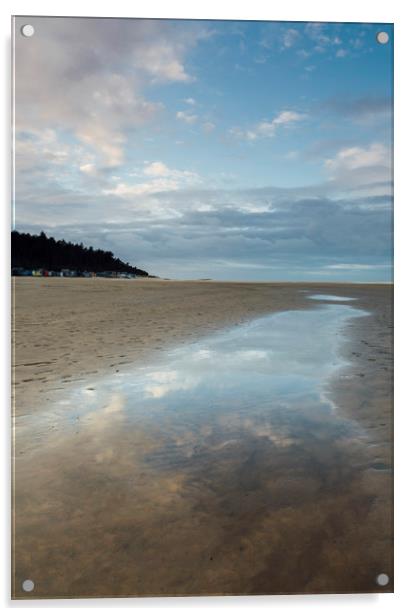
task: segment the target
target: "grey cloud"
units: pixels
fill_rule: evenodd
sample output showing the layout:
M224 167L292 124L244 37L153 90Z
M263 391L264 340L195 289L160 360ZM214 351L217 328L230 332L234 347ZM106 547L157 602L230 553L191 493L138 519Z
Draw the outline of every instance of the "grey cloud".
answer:
M203 202L216 207L210 211L192 210L193 192L180 191L174 195L174 207L179 209L180 216L173 219L139 219L138 209L132 217L128 212L128 222L94 223L90 219L91 208L87 215L80 210L72 214L81 221L75 224L61 220L56 226L45 229L57 236L84 242L110 249L123 258L160 275L198 277L244 277L241 271L251 268L263 277L273 278L280 269L295 273L306 268L326 267L330 276L329 265L340 261L346 263L353 262L366 265L390 262L392 249L392 214L389 195L358 199L303 198L290 194L279 198L276 189L272 189L271 196L267 204L268 187L262 197L259 191L227 193L223 195L209 191L202 195ZM251 202L257 207L262 201L267 210L259 212L248 212L241 209L242 204ZM109 208L120 217L126 213L121 211L121 203L112 201L99 206ZM44 224L32 222L22 227L33 230L44 229ZM202 193L197 191L196 199L198 204ZM172 196L166 195L168 204ZM357 268L360 273L368 270Z
M362 118L367 116L383 114L392 112L392 99L388 97L369 96L365 96L354 99L348 99L345 97L340 97L328 100L323 105L324 109L331 111L343 116L353 118Z

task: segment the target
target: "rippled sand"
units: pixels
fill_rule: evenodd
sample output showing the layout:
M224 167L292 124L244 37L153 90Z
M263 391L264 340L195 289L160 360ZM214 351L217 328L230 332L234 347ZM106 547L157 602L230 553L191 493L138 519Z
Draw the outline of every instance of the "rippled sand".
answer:
M99 281L93 288L85 286L96 281L18 281L16 364L25 363L24 369L17 366L17 407L14 596L29 596L20 589L22 580L32 578L36 585L30 597L339 592L392 591L392 582L381 590L374 581L381 571L392 577L392 339L391 288L387 286L255 285L142 282ZM338 342L338 369L330 374L324 400L304 389L298 400L283 397L284 388L263 393L247 384L252 372L258 381L267 366L259 345L244 348L249 363L236 398L234 385L227 396L219 392L219 371L224 384L224 367L233 374L233 349L214 366L213 385L193 383L192 355L187 369L181 363L185 347L205 352L216 347L188 344L222 325L244 322L251 316L283 309L323 309L306 296L318 293L354 297L353 307L370 313L346 322ZM58 331L58 309L62 304L62 344L72 361L63 375L64 353L52 336ZM315 347L316 322L311 343L302 347L308 358L319 361L320 347ZM100 357L90 371L91 349L100 345ZM42 373L45 356L57 373ZM30 338L29 318L41 324ZM75 322L81 334L80 341L69 333ZM127 332L143 341L137 348L135 340L127 344ZM139 309L140 319L136 326L131 315ZM107 324L97 339L98 323ZM132 379L134 393L124 385ZM180 356L170 349L180 345ZM88 331L94 311L94 329Z

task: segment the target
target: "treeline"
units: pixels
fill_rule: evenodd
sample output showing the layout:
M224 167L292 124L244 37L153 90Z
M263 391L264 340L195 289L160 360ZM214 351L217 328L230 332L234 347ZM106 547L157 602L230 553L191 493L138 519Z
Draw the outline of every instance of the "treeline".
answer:
M97 272L109 271L122 272L143 276L148 276L147 272L115 258L112 252L85 246L81 244L77 244L63 240L56 240L42 232L38 235L33 235L12 230L11 237L11 259L13 268L41 269L58 271L64 269Z

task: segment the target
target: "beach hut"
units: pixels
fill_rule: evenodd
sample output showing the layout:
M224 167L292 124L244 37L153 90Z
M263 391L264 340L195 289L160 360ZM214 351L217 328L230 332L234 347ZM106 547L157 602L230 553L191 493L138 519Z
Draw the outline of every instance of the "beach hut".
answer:
M61 270L61 274L65 277L75 277L77 274L77 272L73 270L66 268L65 268Z
M24 269L20 267L13 267L11 271L12 276L22 276L24 271Z

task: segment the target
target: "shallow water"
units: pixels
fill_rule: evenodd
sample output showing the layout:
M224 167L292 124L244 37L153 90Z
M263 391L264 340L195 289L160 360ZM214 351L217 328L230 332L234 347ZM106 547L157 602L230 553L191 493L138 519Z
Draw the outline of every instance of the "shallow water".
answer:
M329 305L311 310L282 312L254 320L249 323L203 339L197 343L183 346L169 351L148 366L135 366L123 372L88 382L81 387L68 388L60 403L39 413L20 419L20 434L27 433L36 440L36 449L40 440L47 438L50 428L64 435L69 434L72 426L81 427L90 420L90 413L97 422L104 417L103 410L114 397L122 399L121 412L127 424L159 422L172 416L176 423L197 422L205 414L210 418L214 403L225 405L225 413L238 409L239 399L243 406L248 400L257 410L262 403L275 401L279 408L292 408L293 412L303 412L306 407L315 403L332 410L332 402L326 398L325 393L330 375L345 364L339 353L342 337L342 328L347 319L364 315L364 311L345 306ZM246 411L251 417L255 409L246 407ZM334 299L334 296L311 296L316 299L322 297Z
M357 298L341 296L325 294L315 294L313 295L309 295L308 298L311 299L321 301L346 302L353 301L357 300L355 299Z
M347 320L367 314L346 305L330 304L305 310L277 313L165 353L150 366L139 367L66 391L60 404L29 417L20 418L16 428L16 591L19 595L19 580L33 579L37 596L94 596L279 592L303 592L308 580L330 592L339 590L342 578L325 563L315 573L316 551L350 533L368 500L356 483L358 469L366 465L362 445L366 435L356 422L348 420L334 407L329 390L330 381L345 364L339 353Z

